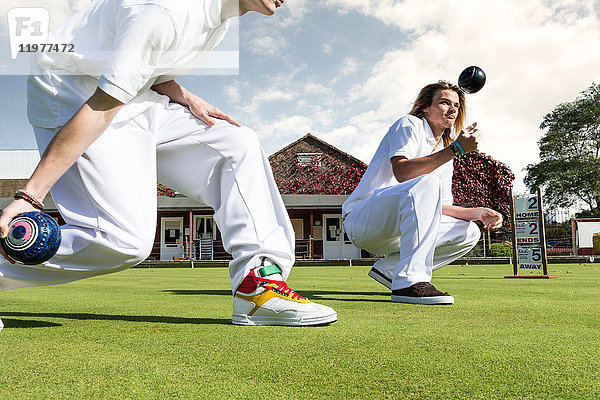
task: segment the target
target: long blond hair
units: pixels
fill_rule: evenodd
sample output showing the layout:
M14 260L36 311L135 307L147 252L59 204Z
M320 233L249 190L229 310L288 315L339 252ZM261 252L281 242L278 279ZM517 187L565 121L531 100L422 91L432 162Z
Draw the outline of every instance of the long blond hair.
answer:
M445 90L451 90L457 93L459 97L460 106L457 112L457 116L453 125L454 129L456 135L463 129L466 117L466 100L464 92L456 85L446 81L437 81L439 82L430 84L421 89L417 97L409 114L420 118L424 118L423 110L431 106L435 95L438 91ZM442 136L444 142L444 146L448 146L453 140L451 129L445 129L445 130Z

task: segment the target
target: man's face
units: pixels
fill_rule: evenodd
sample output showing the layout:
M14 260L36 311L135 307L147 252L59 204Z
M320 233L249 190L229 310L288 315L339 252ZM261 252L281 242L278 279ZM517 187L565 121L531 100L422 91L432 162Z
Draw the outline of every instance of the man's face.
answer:
M256 5L250 10L258 12L265 15L273 15L278 7L280 7L284 2L284 0L255 0Z
M422 111L434 133L438 133L443 132L444 129L451 128L454 123L457 116L460 105L459 96L454 90L440 90L434 96L431 105Z

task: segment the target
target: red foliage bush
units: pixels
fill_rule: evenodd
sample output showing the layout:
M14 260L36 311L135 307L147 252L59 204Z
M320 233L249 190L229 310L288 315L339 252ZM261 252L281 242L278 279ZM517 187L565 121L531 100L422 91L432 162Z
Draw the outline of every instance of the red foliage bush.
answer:
M322 153L320 159L320 165L298 165L297 160L293 157L280 158L277 162L280 163L284 161L285 165L278 164L275 174L276 181L279 189L282 194L314 194L337 195L349 195L355 189L366 170L366 166L359 162L352 160L340 161L338 152L332 149L325 149Z
M510 190L515 176L507 165L494 159L486 154L476 151L460 157L454 160L454 171L452 187L452 191L455 203L470 204L475 207L481 206L490 208L502 213L506 218L509 214L510 194Z
M157 196L163 196L174 197L176 196L176 192L173 190L161 184L157 184Z

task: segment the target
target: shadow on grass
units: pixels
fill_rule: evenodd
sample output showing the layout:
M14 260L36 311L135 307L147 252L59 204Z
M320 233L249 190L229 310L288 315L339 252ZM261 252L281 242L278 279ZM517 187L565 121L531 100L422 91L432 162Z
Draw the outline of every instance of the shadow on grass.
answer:
M97 320L116 321L139 322L174 324L190 324L203 325L201 324L227 325L231 325L231 319L205 318L188 318L180 317L158 316L117 315L82 313L41 313L19 312L1 312L5 326L14 326L12 323L16 321L24 323L46 323L41 321L26 321L14 320L4 317L13 317L54 318L80 320ZM46 326L59 326L61 325L48 322ZM17 326L25 328L30 326Z
M391 291L367 292L335 291L319 290L299 290L299 294L312 300L327 300L353 302L389 302L390 300ZM163 292L170 293L174 295L224 295L231 297L232 295L231 291L227 290L163 290ZM372 297L375 296L379 298L364 298L367 297ZM380 296L385 296L385 299L381 299Z
M468 275L463 275L459 276L440 276L434 277L433 283L435 283L435 280L490 280L500 280L504 279L504 276L488 276ZM508 272L506 275L510 275Z
M60 324L46 321L32 320L10 319L3 318L3 323L4 321L5 328L12 328L10 329L19 328L35 328L52 327L63 326Z

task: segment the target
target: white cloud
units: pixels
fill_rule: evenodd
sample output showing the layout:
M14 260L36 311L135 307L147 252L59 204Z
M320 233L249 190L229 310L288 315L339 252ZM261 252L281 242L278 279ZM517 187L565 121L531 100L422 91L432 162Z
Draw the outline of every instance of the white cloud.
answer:
M322 50L324 54L331 54L333 50L333 49L332 45L328 43L324 43L323 46L323 50Z
M265 56L272 57L277 55L281 53L283 49L287 46L287 42L284 38L272 36L265 35L258 37L252 38L250 42L250 50L255 54L261 56Z
M313 94L324 95L333 96L334 94L333 90L331 88L318 84L312 82L308 82L305 86L303 91L307 94Z
M295 95L292 91L288 91L280 89L276 87L270 87L258 92L258 94L254 95L244 106L240 107L240 111L247 114L251 116L255 115L260 108L266 103L289 101L294 99Z
M597 50L600 39L600 21L594 13L594 1L559 0L555 1L530 0L526 1L506 0L501 2L474 0L455 2L408 0L404 1L342 0L327 0L327 4L338 7L345 12L357 11L412 32L416 37L409 46L388 52L372 68L370 77L350 91L351 98L372 101L378 104L376 115L370 122L359 118L338 130L338 134L346 132L352 139L354 132L366 131L384 120L388 127L396 118L407 112L419 89L426 84L439 79L456 81L460 70L470 65L479 65L487 72L488 82L481 92L468 96L470 120L478 120L485 135L480 148L510 166L520 180L525 174L521 171L527 164L537 162L538 151L536 142L542 134L539 125L543 116L558 104L573 99L593 82L600 80L600 54ZM516 182L518 189L525 189L521 182ZM372 155L377 145L371 145ZM356 146L360 152L364 146ZM385 129L379 132L381 138Z
M312 119L305 116L296 115L292 116L284 116L273 122L267 124L261 125L259 129L257 129L259 136L263 139L270 139L288 136L296 136L300 133L307 133L311 131L312 127Z
M251 36L245 36L245 40L250 43L249 50L257 55L265 57L278 57L288 48L288 42L281 34L286 30L293 29L293 27L301 23L305 15L311 11L311 3L307 0L292 0L294 1L285 2L283 7L278 10L274 16L270 17L271 19L267 25L262 22L253 24Z
M354 73L358 70L359 63L355 58L351 57L350 57L345 60L345 61L340 71L340 75L338 76L346 76Z
M284 7L286 11L286 16L277 22L282 26L286 26L299 24L304 16L309 12L314 5L308 0L291 0L284 3ZM279 13L284 10L282 9L277 12Z
M241 99L240 87L237 85L229 85L224 88L224 91L228 99L231 103L238 103Z

